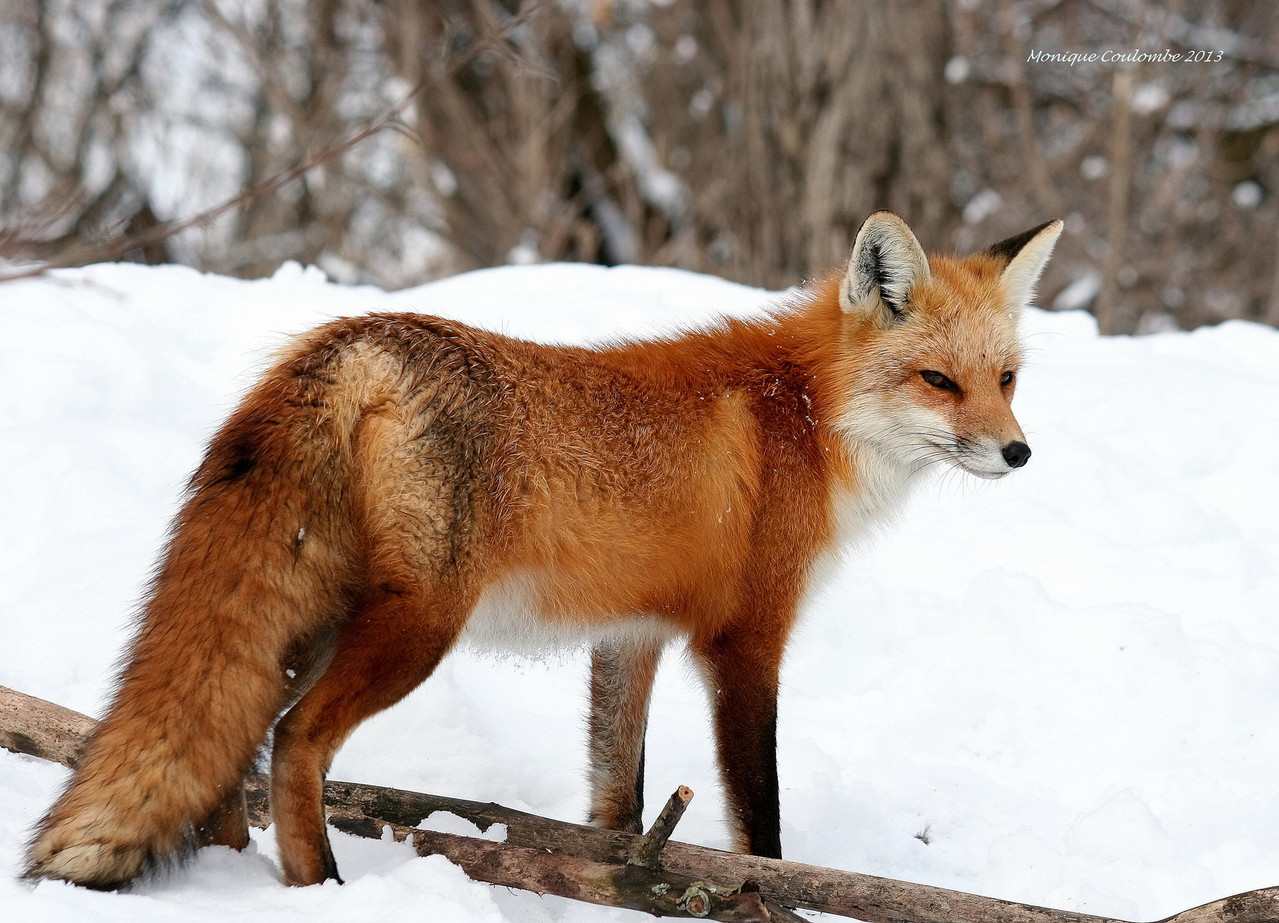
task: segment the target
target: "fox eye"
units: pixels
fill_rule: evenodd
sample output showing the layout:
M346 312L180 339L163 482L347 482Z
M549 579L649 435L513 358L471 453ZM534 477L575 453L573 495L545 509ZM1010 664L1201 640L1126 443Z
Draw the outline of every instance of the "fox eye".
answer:
M1000 378L1000 383L1001 387L1006 387L1012 384L1015 379L1015 372L1011 371L1005 371Z
M931 370L925 370L920 372L921 377L931 386L956 394L960 392L958 385L953 381L942 373Z

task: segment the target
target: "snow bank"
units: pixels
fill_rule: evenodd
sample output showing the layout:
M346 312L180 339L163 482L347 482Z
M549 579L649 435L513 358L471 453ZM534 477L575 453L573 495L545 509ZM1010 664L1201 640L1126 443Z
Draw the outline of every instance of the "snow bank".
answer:
M920 490L899 523L849 559L838 580L811 606L786 663L780 723L783 841L790 858L1133 920L1159 917L1240 890L1279 883L1279 807L1272 776L1279 759L1279 438L1279 332L1245 323L1139 338L1101 339L1086 314L1027 312L1028 357L1015 408L1036 454L1026 469L995 485L947 473ZM443 314L517 335L559 342L591 342L694 325L717 313L750 314L768 303L767 293L675 270L557 265L486 270L398 293L330 285L318 271L288 265L272 278L248 283L178 268L101 265L0 288L7 333L0 351L0 468L7 504L0 522L0 683L94 714L102 712L121 646L184 483L210 434L284 337L336 315L395 309ZM458 653L403 704L365 724L336 758L333 777L490 800L574 821L585 816L584 656L525 662ZM0 875L0 904L11 919L383 920L397 914L455 921L639 920L648 918L473 884L443 859L417 860L405 846L331 834L347 885L288 890L279 885L270 829L244 854L209 848L184 868L120 894L95 894L52 882L32 888ZM649 742L648 801L657 806L681 782L699 793L679 829L683 839L726 846L703 696L680 654L668 653L658 680ZM0 869L17 870L27 832L66 778L63 769L0 750Z

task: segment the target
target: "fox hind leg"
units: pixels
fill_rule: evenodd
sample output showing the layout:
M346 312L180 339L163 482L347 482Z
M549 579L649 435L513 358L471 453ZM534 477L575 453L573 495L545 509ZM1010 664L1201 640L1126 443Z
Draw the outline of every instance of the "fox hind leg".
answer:
M337 629L334 624L323 625L312 637L299 638L285 656L284 663L289 678L286 684L286 707L296 703L324 672L332 657ZM242 783L227 790L222 800L195 830L194 845L198 848L211 845L224 845L241 852L250 843L247 802L245 787Z
M197 827L195 835L195 846L200 847L211 845L223 845L239 851L245 849L249 843L249 831L247 807L244 785L241 783L226 791L224 798L203 823Z
M323 780L337 750L360 722L399 701L426 679L456 640L479 595L474 528L477 515L474 487L482 474L479 458L482 442L462 421L443 414L441 404L458 395L444 387L392 400L359 420L353 445L354 477L350 500L361 535L363 570L355 612L313 663L301 663L297 678L304 689L314 672L319 676L276 725L271 768L271 807L285 883L303 885L339 878L326 832L323 805Z
M338 636L332 662L307 693L283 716L276 729L272 758L271 801L281 862L287 885L305 885L331 879L340 880L327 837L323 807L323 780L334 754L352 731L365 719L399 701L427 678L455 641L473 601L439 586L429 592L384 586Z
M652 686L663 643L656 639L628 640L604 641L593 649L590 682L591 702L589 728L591 803L589 822L603 827L634 832L642 832L644 744Z

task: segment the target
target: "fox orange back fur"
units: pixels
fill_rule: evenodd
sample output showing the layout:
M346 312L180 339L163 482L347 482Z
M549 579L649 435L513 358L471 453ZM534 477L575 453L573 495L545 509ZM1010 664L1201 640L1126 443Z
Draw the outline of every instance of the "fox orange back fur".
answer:
M500 643L513 633L584 635L591 640L591 820L608 828L640 829L644 728L660 650L671 638L685 639L711 690L721 769L738 849L780 856L776 758L778 669L801 598L840 544L897 505L923 470L945 462L990 479L1024 465L1031 453L1009 407L1021 358L1016 324L1062 226L1053 221L965 259L926 255L900 217L880 211L862 225L846 270L822 278L764 320L732 321L674 338L591 349L535 345L426 315L377 315L331 322L292 343L214 437L177 519L109 712L85 748L70 784L40 824L29 852L28 875L115 888L199 842L248 843L241 781L274 722L271 800L285 882L302 885L338 877L325 830L321 784L333 756L354 727L415 689L464 634Z

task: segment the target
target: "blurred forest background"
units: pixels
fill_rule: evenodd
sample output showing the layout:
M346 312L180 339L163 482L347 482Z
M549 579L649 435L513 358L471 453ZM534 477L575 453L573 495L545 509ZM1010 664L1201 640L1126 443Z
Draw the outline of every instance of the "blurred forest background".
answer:
M509 262L564 260L680 266L772 288L783 288L844 259L862 219L879 206L900 212L930 249L971 250L1059 215L1068 228L1040 288L1041 305L1091 308L1111 332L1152 331L1243 317L1279 324L1279 4L1266 0L887 0L10 0L0 0L0 263L0 270L110 259L175 262L243 277L270 274L284 259L318 265L336 280L400 288L458 271ZM1110 63L1033 60L1034 55L1134 51L1181 53L1181 62Z

